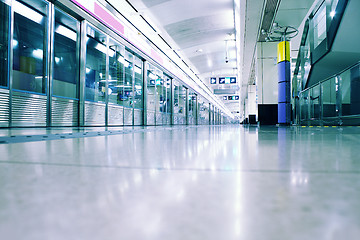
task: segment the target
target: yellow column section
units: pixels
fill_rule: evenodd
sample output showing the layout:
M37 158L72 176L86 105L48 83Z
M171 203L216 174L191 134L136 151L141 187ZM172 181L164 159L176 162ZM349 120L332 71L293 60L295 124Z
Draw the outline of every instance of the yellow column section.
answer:
M277 47L277 63L284 61L289 61L290 63L290 43L287 41L282 41L284 42L280 42Z

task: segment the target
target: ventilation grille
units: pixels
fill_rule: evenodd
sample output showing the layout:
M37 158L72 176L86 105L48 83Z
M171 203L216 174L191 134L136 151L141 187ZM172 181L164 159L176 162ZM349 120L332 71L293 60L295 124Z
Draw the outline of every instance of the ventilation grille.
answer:
M147 125L155 125L155 112L153 111L149 111L148 109L147 114Z
M46 96L31 94L14 92L12 99L12 122L13 126L46 126L46 111L47 101Z
M162 125L163 124L162 119L162 113L156 113L156 125Z
M133 121L132 122L133 116L133 109L131 108L124 108L124 125L132 125Z
M1 127L5 127L8 126L9 116L9 94L8 92L4 92L0 91L0 125Z
M52 126L77 126L78 124L78 106L79 102L76 100L57 98L53 97L52 102Z
M108 109L109 113L109 120L108 124L111 125L123 125L123 114L124 110L123 107L119 106L113 106L109 105Z
M143 125L143 111L139 109L134 109L134 125Z
M85 102L85 125L88 126L104 126L105 124L105 104L101 103Z

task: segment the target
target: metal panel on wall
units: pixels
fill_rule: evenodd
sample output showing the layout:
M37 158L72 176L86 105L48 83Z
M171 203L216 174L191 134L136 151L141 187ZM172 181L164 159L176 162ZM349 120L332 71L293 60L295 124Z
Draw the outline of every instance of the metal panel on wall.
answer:
M108 125L113 125L111 126L118 125L123 125L124 123L123 119L124 115L124 109L122 106L112 105L109 104L108 109Z
M8 127L9 125L9 91L7 90L0 89L0 127Z
M149 111L148 109L147 114L147 125L155 125L155 112L153 111Z
M143 125L143 110L139 109L134 109L134 125Z
M12 126L46 126L46 112L47 100L46 96L19 92L13 92L12 101Z
M162 117L163 125L170 125L171 124L170 120L171 122L171 114L169 114L165 113L164 115L163 113L163 119Z
M85 126L105 126L105 104L103 103L89 102L85 102Z
M163 116L163 113L156 113L156 125L163 125L163 118L162 120Z
M179 124L183 125L186 124L186 117L182 115L180 115L179 118Z
M186 123L186 118L181 114L174 114L174 124L179 125L187 124Z
M194 117L190 116L189 115L189 120L188 124L191 125L195 124L195 122L194 119L195 121Z
M53 97L52 100L52 126L77 126L78 124L78 107L79 101L77 100L68 99L60 98Z
M133 116L133 109L131 108L126 108L125 106L124 111L124 125L133 125L133 120L132 122Z

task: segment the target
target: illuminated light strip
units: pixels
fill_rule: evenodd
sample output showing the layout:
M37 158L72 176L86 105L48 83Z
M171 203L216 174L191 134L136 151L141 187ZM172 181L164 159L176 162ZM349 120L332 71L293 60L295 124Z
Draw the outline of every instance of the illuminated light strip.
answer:
M62 25L60 25L56 28L55 32L72 40L76 42L77 38L77 36L76 32Z
M74 3L94 17L109 27L116 32L117 32L124 38L131 43L141 51L153 59L164 67L164 61L162 57L150 46L151 50L150 54L145 50L133 44L133 40L132 40L127 37L126 30L129 30L129 32L135 32L130 28L128 27L125 29L124 25L108 12L108 10L97 3L93 0L88 1L82 0L70 0ZM184 80L188 80L182 72L180 77L179 74L175 74L167 66L166 68L169 72L173 74L178 78L183 80L186 85L193 86L192 82L196 83L201 89L201 91L196 91L200 94L203 93L202 95L210 102L214 105L223 110L223 112L233 118L233 114L225 107L225 105L221 102L214 96L202 81L198 81L196 75L189 72L191 69L183 68L178 65L179 71L184 71L187 76L191 79L190 82ZM124 28L124 31L120 30L118 26L114 26L114 21L120 25L121 25L121 29ZM164 55L165 57L170 59L174 63L178 62L177 61ZM204 85L206 87L200 87L200 85ZM95 12L95 7L97 9ZM176 59L179 61L180 59ZM179 65L179 63L176 64Z
M13 6L15 12L39 24L40 24L43 19L43 16L39 13L32 9L17 1L14 1L12 6Z

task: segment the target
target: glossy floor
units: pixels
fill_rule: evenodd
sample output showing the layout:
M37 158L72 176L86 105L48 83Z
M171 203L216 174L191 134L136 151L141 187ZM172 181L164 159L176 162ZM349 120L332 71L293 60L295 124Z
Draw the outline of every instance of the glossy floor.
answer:
M93 240L129 240L193 240L272 239L276 240L301 239L360 239L360 127L314 128L292 127L288 128L227 126L200 126L196 127L168 127L154 131L135 132L126 134L9 144L0 144L0 239L23 240Z

